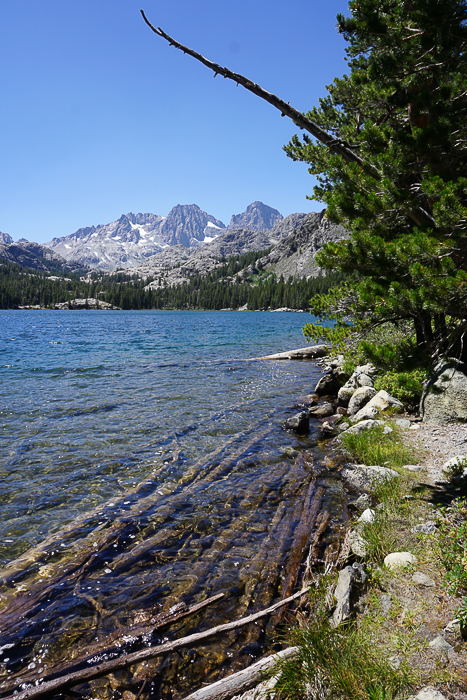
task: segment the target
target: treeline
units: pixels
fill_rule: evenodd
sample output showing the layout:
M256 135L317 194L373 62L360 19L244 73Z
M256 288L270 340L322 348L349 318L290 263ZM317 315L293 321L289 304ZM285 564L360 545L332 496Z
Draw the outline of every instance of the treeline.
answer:
M49 307L78 298L96 298L124 309L196 309L217 310L227 308L235 309L246 305L251 310L286 307L296 309L306 309L310 298L317 293L323 293L340 282L343 276L338 272L309 279L290 278L286 281L282 276L278 280L274 274L255 267L256 262L269 251L258 251L232 257L206 276L196 275L180 286L171 286L163 274L156 280L152 278L141 280L126 272L107 274L94 272L85 279L74 273L61 271L63 278L54 280L45 272L24 268L7 261L0 261L0 309L10 309L25 306L38 306ZM145 289L152 282L156 283L151 289ZM235 276L243 270L242 276Z

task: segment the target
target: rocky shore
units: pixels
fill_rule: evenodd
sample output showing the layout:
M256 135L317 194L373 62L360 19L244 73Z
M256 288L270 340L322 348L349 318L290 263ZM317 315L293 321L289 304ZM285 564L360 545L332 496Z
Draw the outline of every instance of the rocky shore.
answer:
M406 464L396 471L383 464L355 464L344 459L340 475L354 498L350 505L355 515L346 534L347 557L328 585L326 600L331 628L352 619L370 634L392 668L413 671L413 692L397 695L405 700L467 700L467 630L456 615L460 600L446 589L446 574L440 556L439 524L453 495L466 494L467 469L457 471L453 481L453 466L467 460L467 425L459 423L436 423L431 416L408 415L399 401L386 392L374 389L376 370L369 364L357 367L350 377L342 368L342 357L329 358L325 345L258 358L263 360L312 359L325 371L313 393L303 398L303 409L284 423L283 428L302 434L308 430L310 421L318 421L320 434L338 449L343 433L359 435L378 426L383 434L396 434L402 442L417 451L417 464ZM234 693L236 674L228 678L230 691L223 691L223 681L190 696L190 700L224 699L253 700L277 697L275 689L280 682L281 668L279 664L273 677L258 683L254 672L249 681L250 690L243 682ZM366 525L379 522L391 527L395 545L386 553L382 566L369 561ZM400 507L397 512L378 497L381 485L396 482L400 493ZM262 660L263 670L274 663L273 656ZM310 685L308 698L328 697L326 693L318 696ZM299 651L288 648L291 658ZM444 394L438 401L447 401Z

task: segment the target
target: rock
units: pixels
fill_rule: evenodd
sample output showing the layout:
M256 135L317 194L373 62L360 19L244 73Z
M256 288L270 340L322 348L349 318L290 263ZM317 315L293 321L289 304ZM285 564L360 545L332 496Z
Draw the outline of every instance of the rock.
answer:
M421 690L416 696L411 696L406 700L447 700L447 698L432 686L427 686Z
M429 648L434 649L446 653L454 649L441 635L439 635L427 645Z
M361 409L350 419L353 423L363 420L374 419L377 414L385 411L392 407L394 410L402 410L403 407L402 403L383 390L381 390Z
M467 463L467 455L457 455L444 463L441 468L443 472L451 475L462 474Z
M315 407L310 408L308 411L309 416L317 419L326 418L334 414L334 407L331 403L327 402Z
M357 367L352 375L338 391L338 401L339 405L346 407L348 404L353 394L359 387L368 386L373 386L373 380L371 376L375 371L375 368L370 364Z
M348 505L362 512L371 507L372 503L371 498L366 494L361 494L356 500L349 503Z
M394 569L407 567L408 566L417 563L417 558L412 554L408 552L395 552L387 555L384 560L384 564L387 568L392 570Z
M426 468L425 466L421 465L404 465L403 468L409 471L415 472L419 472L425 470Z
M394 670L398 670L400 667L402 663L402 658L396 655L388 658L388 661L390 665Z
M371 491L372 489L390 479L400 476L396 471L385 467L350 464L347 464L342 472L342 476L355 490L367 492Z
M376 390L371 386L362 386L355 390L349 402L347 412L348 416L353 416L371 400L376 394Z
M429 587L435 587L435 581L431 578L425 574L421 572L415 572L412 577L412 582L418 585Z
M294 459L300 454L300 452L289 446L284 448L282 452L283 456L293 459Z
M418 525L411 528L410 532L415 534L418 533L424 534L426 535L431 534L436 531L436 525L435 521L428 521Z
M410 427L411 430L418 430L420 429L420 425L417 423L412 423L412 425Z
M371 523L375 521L376 515L374 510L370 508L367 508L360 516L358 519L358 522L363 524L367 523Z
M361 593L367 581L367 577L364 566L361 564L354 563L353 566L348 566L340 571L338 581L334 592L334 596L337 601L336 607L330 621L332 626L336 626L351 616L354 603Z
M360 557L365 557L367 552L367 544L360 534L357 530L352 530L349 534L349 545L352 552L355 556Z
M395 422L395 424L399 427L407 429L410 429L412 423L410 420L406 419L396 419Z
M425 423L434 424L441 424L458 421L467 421L467 369L464 363L451 359L438 364L433 375L429 381L421 399L420 412Z
M365 430L371 429L379 425L383 426L385 425L384 421L366 420L367 421L362 421L355 425L351 427L347 426L347 431L351 434L359 434Z
M336 433L336 429L334 425L328 421L324 421L321 426L320 431L320 435L324 438L329 438L334 437Z
M337 394L339 390L348 378L348 375L338 368L336 369L332 369L328 374L323 376L318 382L315 388L315 392L318 396L335 395Z
M287 430L291 430L299 434L303 434L309 431L309 417L307 411L303 411L288 419L283 423L283 427Z
M392 600L390 595L388 594L383 594L380 600L381 606L383 613L387 615L392 605Z
M443 631L450 633L459 633L460 631L460 620L458 619L454 619L447 624Z

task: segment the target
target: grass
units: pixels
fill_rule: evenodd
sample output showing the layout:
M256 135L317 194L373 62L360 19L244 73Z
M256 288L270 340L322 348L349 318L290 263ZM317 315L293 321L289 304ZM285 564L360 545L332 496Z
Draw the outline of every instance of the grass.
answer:
M344 448L350 455L354 461L362 464L373 465L387 466L394 469L400 468L407 464L413 463L416 458L416 454L414 450L404 445L400 437L400 432L396 425L392 425L393 433L384 434L382 426L377 426L373 429L364 431L359 434L350 434L342 433L340 439Z
M308 698L315 700L327 698L348 698L354 700L391 700L410 687L413 681L413 676L407 667L397 670L393 668L383 652L375 646L368 629L354 624L332 628L329 623L327 611L324 604L326 579L323 579L319 588L313 592L312 599L313 613L308 625L302 629L295 629L289 641L299 648L298 655L280 664L281 675L277 687L279 699Z
M307 626L293 629L286 641L298 647L298 655L282 663L274 672L280 673L277 700L395 700L408 694L423 685L453 683L462 685L462 674L457 663L435 655L427 647L428 643L455 614L459 602L446 595L441 596L439 586L443 573L455 579L457 593L465 593L464 582L467 575L467 504L462 500L442 512L440 531L429 535L411 533L411 528L422 520L433 519L428 487L420 485L415 474L402 470L403 464L417 463L419 458L415 451L403 445L399 431L397 427L387 436L380 427L355 436L341 435L344 447L354 461L371 465L384 465L399 471L400 476L378 486L370 495L377 509L375 522L359 526L360 532L367 545L369 588L364 607L353 620L333 629L329 623L330 610L326 606L326 592L336 581L335 575L322 576L310 597L311 614ZM436 588L419 590L412 583L412 568L389 571L381 564L389 551L410 551L418 557L417 568L436 578ZM383 610L382 599L383 594L391 598L390 610ZM467 620L467 597L463 603ZM395 656L398 664L390 663Z

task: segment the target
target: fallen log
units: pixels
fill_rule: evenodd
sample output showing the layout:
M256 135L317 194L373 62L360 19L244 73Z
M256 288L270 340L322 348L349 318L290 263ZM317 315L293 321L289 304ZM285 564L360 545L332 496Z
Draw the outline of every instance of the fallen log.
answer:
M254 360L281 360L304 359L314 359L321 358L329 354L329 348L324 345L319 345L315 346L309 346L302 348L274 354L262 357L252 358Z
M262 680L263 673L271 668L279 661L283 659L293 657L298 651L298 647L290 647L286 649L262 659L251 666L205 687L198 690L183 699L186 700L230 700L230 698L243 693L250 689Z
M211 637L217 634L234 630L268 615L284 605L302 596L309 587L306 588L283 600L276 603L268 608L233 622L220 625L200 633L193 634L171 642L148 648L114 659L104 662L92 667L75 672L32 686L21 692L16 692L12 695L8 696L3 700L28 700L32 698L44 697L63 692L72 686L78 685L108 674L118 669L125 668L139 662L154 658L193 644Z

